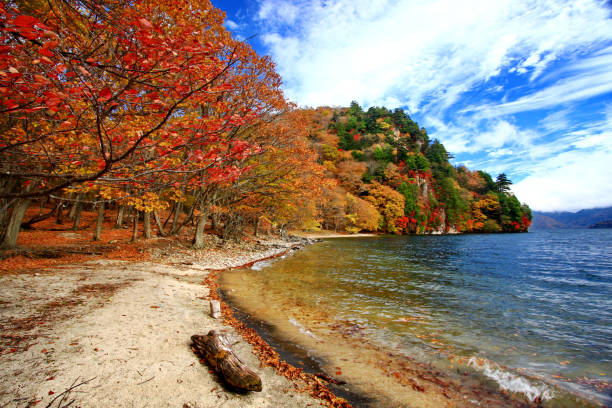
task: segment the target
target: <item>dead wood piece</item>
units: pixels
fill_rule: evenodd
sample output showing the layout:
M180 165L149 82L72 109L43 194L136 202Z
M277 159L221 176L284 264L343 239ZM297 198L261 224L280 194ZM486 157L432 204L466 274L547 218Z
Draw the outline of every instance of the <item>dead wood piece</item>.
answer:
M253 391L262 391L262 383L261 378L244 363L240 359L231 349L224 337L212 330L206 335L194 335L191 337L196 351L204 357L210 365L229 385L238 390Z
M45 408L51 408L54 403L57 399L61 397L57 406L59 408L64 408L68 407L73 404L76 400L73 400L64 405L62 405L67 396L75 389L83 385L88 384L97 377L94 377L88 380L83 381L78 384L75 383L79 380L78 376L77 378L68 389L57 395L51 401Z
M221 316L220 301L216 300L210 300L210 316L216 319L220 317Z

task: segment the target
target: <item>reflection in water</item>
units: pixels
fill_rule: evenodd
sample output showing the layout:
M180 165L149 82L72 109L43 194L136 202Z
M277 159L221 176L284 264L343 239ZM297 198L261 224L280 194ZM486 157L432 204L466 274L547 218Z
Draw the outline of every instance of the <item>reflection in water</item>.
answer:
M301 342L308 331L313 340L333 322L357 325L361 334L374 343L431 362L448 371L457 365L466 366L471 357L471 365L510 390L546 398L553 394L552 406L575 406L575 399L555 389L554 385L608 404L612 403L609 386L612 349L612 230L580 230L503 235L427 236L330 240L314 245L287 258L259 265L248 271L233 271L222 276L222 284L235 291L234 298L251 312L267 320L274 318L271 309L280 311L295 323L288 325L286 336L293 329L295 334L291 341ZM246 299L251 296L259 301L247 306Z

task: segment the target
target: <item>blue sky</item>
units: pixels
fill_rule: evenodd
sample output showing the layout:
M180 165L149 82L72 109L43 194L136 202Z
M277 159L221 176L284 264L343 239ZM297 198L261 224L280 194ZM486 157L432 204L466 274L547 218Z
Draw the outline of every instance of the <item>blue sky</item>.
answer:
M447 0L414 1L388 0L279 0L235 1L213 0L213 5L227 12L226 26L237 38L246 39L261 54L272 56L283 79L286 96L301 106L347 106L354 99L366 108L372 106L401 107L429 131L430 137L439 139L455 157L453 162L496 175L504 171L514 183L513 190L521 201L540 211L568 211L612 205L612 6L610 2L590 0L525 0L465 1Z

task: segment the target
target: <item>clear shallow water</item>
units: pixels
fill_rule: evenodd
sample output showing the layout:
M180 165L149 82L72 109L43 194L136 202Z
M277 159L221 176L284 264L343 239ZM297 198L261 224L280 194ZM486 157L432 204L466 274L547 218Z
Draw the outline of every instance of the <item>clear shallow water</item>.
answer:
M435 356L441 366L468 365L510 390L525 393L532 400L537 394L568 407L572 405L555 386L612 406L612 391L607 384L611 381L612 367L612 230L573 230L569 231L538 231L527 234L389 237L329 240L309 247L285 259L255 265L250 274L261 284L260 291L292 299L295 303L327 312L334 320L355 322L374 340L413 355Z

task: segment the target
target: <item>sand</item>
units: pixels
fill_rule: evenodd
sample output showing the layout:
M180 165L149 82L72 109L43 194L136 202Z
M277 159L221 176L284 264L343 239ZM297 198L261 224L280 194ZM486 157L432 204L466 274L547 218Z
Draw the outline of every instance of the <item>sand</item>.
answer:
M292 235L299 237L310 239L316 239L339 238L360 238L375 237L380 234L368 233L357 233L353 234L345 233L340 233L332 231L325 230L323 231L314 232L308 231L296 231L292 232Z
M52 406L91 407L297 407L320 406L321 401L296 391L291 383L268 367L262 368L250 345L237 335L234 329L209 316L208 288L201 284L209 270L237 266L287 250L291 243L268 243L253 250L227 249L212 251L167 253L156 262L133 262L100 260L24 274L0 276L0 407L48 406L56 398ZM264 386L263 391L240 394L224 389L218 380L190 349L190 335L204 334L212 329L227 333L238 356L261 376Z

